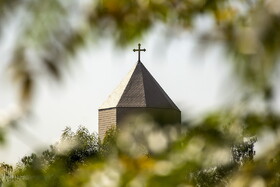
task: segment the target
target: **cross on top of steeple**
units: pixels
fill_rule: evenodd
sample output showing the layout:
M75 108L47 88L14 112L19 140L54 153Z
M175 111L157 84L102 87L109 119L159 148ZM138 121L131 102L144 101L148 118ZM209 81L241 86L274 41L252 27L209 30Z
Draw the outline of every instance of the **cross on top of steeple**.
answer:
M144 49L141 49L141 45L140 42L138 45L138 49L133 49L134 52L138 51L138 62L142 62L140 60L140 52L143 51L145 52L146 51L145 47Z

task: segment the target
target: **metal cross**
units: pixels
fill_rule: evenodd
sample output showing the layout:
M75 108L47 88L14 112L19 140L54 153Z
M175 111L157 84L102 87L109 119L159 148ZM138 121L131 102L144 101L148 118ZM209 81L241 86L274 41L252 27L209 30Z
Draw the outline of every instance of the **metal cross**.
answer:
M141 46L140 42L138 45L138 49L133 49L134 52L138 51L138 62L142 62L140 60L140 52L143 51L145 52L147 50L145 48L143 49L140 48Z

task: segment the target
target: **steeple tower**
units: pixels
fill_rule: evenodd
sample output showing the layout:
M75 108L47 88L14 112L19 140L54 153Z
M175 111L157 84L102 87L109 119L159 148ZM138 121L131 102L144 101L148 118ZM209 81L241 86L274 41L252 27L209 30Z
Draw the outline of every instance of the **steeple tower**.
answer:
M139 58L136 66L131 70L118 86L111 94L105 102L101 106L99 109L99 135L102 140L107 130L112 127L117 127L123 123L127 117L133 115L142 114L144 113L150 115L157 122L162 125L167 124L181 123L181 113L179 109L145 67L141 62Z

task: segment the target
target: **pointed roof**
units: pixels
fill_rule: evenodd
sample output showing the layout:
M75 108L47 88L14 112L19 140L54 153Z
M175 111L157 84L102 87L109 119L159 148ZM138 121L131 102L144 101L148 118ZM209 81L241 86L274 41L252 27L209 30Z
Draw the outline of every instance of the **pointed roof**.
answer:
M99 109L113 108L118 107L142 107L159 108L163 108L179 110L179 109L173 102L161 87L157 81L153 77L141 62L138 62L135 67L131 70L118 86L101 106Z

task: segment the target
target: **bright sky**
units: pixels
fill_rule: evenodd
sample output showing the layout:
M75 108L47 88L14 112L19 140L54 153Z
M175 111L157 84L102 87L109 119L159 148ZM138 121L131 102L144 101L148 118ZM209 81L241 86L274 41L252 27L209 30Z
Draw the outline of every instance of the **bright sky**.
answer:
M81 125L86 127L92 132L97 132L98 126L98 108L106 99L113 90L135 64L137 60L137 53L133 53L132 49L137 47L138 42L124 49L116 49L111 40L102 40L99 44L89 45L83 49L73 61L72 65L69 69L64 71L64 78L62 82L56 84L51 80L46 78L41 80L36 91L35 100L33 106L33 116L29 119L22 121L19 130L10 130L7 134L7 141L5 145L0 147L0 162L4 161L11 164L18 162L23 156L38 150L43 149L58 141L63 129L68 125L74 130ZM194 35L189 33L179 33L171 40L163 36L167 31L161 26L157 26L154 30L140 41L142 46L148 50L141 55L141 60L146 67L180 109L184 119L192 118L208 111L214 110L230 101L231 103L238 96L236 87L230 78L230 69L228 66L227 60L223 55L222 49L216 46L201 53ZM0 88L1 92L0 105L0 118L13 109L15 104L15 89L7 77L4 66L0 66ZM2 56L5 50L1 49L1 56Z

